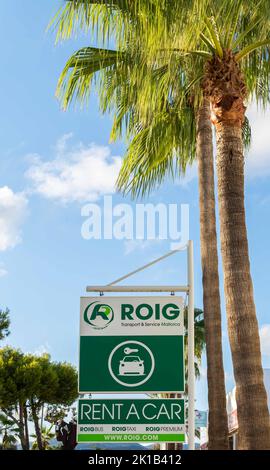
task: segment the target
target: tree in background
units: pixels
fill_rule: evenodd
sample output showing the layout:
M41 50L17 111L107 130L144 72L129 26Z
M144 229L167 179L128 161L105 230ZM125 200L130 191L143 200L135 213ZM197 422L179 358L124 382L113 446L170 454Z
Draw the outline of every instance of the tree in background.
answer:
M40 432L41 434L42 446L42 450L52 450L53 448L50 443L51 441L55 436L55 432L53 431L52 431L54 424L52 424L48 427L42 427ZM31 437L35 438L35 440L32 445L32 450L40 450L36 436L36 434L31 435Z
M70 412L71 411L73 417L76 413L76 407L72 407L64 405L57 405L45 404L43 408L43 412L44 418L47 422L56 424L55 423L58 421L65 418Z
M43 450L43 443L42 439L40 413L45 404L59 405L63 405L67 406L72 404L77 397L77 373L73 366L67 363L55 363L47 362L46 357L44 361L40 361L39 365L42 369L42 378L39 384L38 390L31 396L30 401L31 407L30 407L32 418L34 422L37 439L37 443L39 450ZM48 385L50 381L52 385Z
M0 340L2 340L7 337L10 333L9 326L10 328L10 312L8 308L7 308L4 310L0 309Z
M8 347L0 349L0 408L2 412L18 429L18 433L21 444L23 450L29 450L30 446L28 426L29 420L33 420L35 431L37 444L39 451L44 448L41 429L43 427L41 411L46 404L53 405L71 405L77 397L77 371L72 365L65 363L52 362L49 355L46 354L40 357L29 354L23 354L21 351Z
M19 434L19 429L13 421L7 417L4 413L0 413L0 433L2 436L2 442L0 446L0 449L6 450L9 449L16 449L17 444L17 440L19 437L18 432Z
M23 450L29 450L28 424L27 417L25 412L27 399L32 388L36 385L34 376L28 366L28 362L21 351L7 347L6 347L0 350L0 409L5 415L18 429L18 433L21 444Z

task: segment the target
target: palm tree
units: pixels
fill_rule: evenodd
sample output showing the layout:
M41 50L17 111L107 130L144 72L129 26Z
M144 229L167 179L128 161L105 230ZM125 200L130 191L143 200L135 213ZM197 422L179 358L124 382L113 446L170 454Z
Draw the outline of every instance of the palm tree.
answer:
M181 57L190 58L190 63L185 65L187 69L191 67L200 73L192 83L192 93L196 97L195 107L202 102L203 97L210 100L212 119L216 129L217 147L218 192L221 233L221 244L229 335L237 390L240 448L249 449L270 448L270 428L266 394L263 379L258 329L250 271L244 205L244 165L242 127L245 116L245 108L244 101L249 97L253 97L265 104L269 98L269 6L267 1L251 0L248 5L242 0L217 1L213 2L201 1L205 9L203 15L197 15L195 28L190 29L188 21L184 28L180 22L182 2L169 3L170 13L162 1L163 11L158 13L158 24L162 24L162 14L165 19L164 26L155 30L155 36L151 35L145 42L145 35L142 42L144 50L152 57L167 56L171 64L179 62ZM75 80L69 89L68 100L77 92ZM84 99L86 92L85 87L79 95ZM251 419L254 426L248 426ZM171 86L175 84L174 76Z
M199 180L201 215L201 253L203 277L205 324L207 343L206 349L207 355L209 414L209 449L228 449L228 434L225 384L222 355L221 322L218 263L216 233L212 134L209 116L209 104L206 99L204 104L199 108L197 122L197 155L199 162ZM170 106L170 111L154 114L154 126L151 118L151 126L141 130L132 142L119 177L119 188L124 191L129 190L135 195L146 192L161 182L166 174L173 175L185 170L188 161L192 162L195 151L196 127L194 110L189 104L184 110L184 116ZM105 85L109 92L104 99L110 101L109 95L114 93L109 89L118 88L112 82L112 74L116 72L115 66L120 69L118 76L121 80L122 88L126 70L124 66L135 68L134 64L129 55L110 50L86 48L77 52L68 62L59 81L59 88L60 94L64 90L62 103L66 107L74 95L83 100L88 95L91 81L96 72L103 69L108 70L108 80L111 86ZM129 99L131 105L127 106L127 96L119 106L120 114L116 119L114 129L115 135L121 131L122 121L125 117L123 110L131 111L132 117L128 121L132 126L131 134L136 126L134 116L134 106L135 98L133 94ZM68 82L65 81L70 70L73 70ZM177 165L173 165L173 158L177 154ZM122 60L124 67L119 68ZM60 30L65 26L63 21ZM104 103L104 110L108 105ZM134 178L130 181L132 174ZM127 82L127 91L129 86Z
M19 428L15 425L13 421L8 418L5 414L1 412L0 415L0 433L3 437L2 438L1 450L15 449L16 451L17 439L19 436Z
M209 411L208 418L209 436L209 449L228 449L228 427L226 405L225 379L223 366L222 345L221 307L220 302L216 221L215 204L213 148L212 129L210 119L210 109L209 102L206 98L197 112L197 151L199 186L200 220L201 262L203 277L203 301L204 309L207 313L205 317L205 329L207 349L207 375Z
M252 2L254 7L260 3L260 10L253 9L248 5L250 11L246 13L244 2L229 2L231 9L227 24L217 17L207 24L210 56L205 65L204 79L202 85L204 96L210 98L212 119L216 131L218 190L221 239L221 248L223 263L228 328L237 390L237 402L239 422L239 449L270 449L270 426L266 392L264 386L259 337L249 260L244 201L244 163L242 127L245 117L245 109L244 100L253 94L258 99L267 99L260 87L269 89L269 17L264 17L265 2ZM253 422L253 430L250 429L249 422Z
M30 436L35 438L35 440L32 445L32 450L48 450L52 449L51 442L51 440L55 437L55 433L51 431L55 423L52 423L48 428L46 427L42 427L41 434L42 445L42 449L40 449L40 447L36 437L36 434L33 434Z
M16 450L17 448L17 440L15 436L11 434L8 434L7 431L5 431L3 436L1 448L3 449L1 450Z

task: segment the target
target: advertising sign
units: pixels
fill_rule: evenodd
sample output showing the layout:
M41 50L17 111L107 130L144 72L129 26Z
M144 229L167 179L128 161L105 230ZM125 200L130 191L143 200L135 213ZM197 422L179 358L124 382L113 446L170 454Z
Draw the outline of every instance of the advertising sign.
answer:
M79 393L105 392L121 392L134 393L149 392L153 393L164 392L174 392L178 393L184 391L184 345L183 302L181 297L152 297L81 297L80 340Z
M208 415L207 411L203 411L195 410L195 428L207 427L207 419Z
M78 406L78 411L77 442L184 442L185 438L185 412L183 399L80 399Z

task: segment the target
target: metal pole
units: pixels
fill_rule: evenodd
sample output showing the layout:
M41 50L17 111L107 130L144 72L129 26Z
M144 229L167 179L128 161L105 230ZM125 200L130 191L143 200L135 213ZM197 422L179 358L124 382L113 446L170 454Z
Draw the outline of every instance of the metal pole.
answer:
M110 286L111 286L120 282L135 274L136 274L159 262L168 257L178 252L182 251L182 247L181 249L173 250L172 250L164 255L146 264L141 267L136 269L129 273L117 279L109 284L107 285ZM184 246L183 250L185 248Z
M97 286L87 286L86 289L87 292L144 292L188 292L188 287L186 286L169 285L167 286L162 285L162 286L148 286L134 285L122 286L107 285L103 286L99 285Z
M195 379L194 356L194 275L193 252L193 241L189 240L187 253L188 257L188 283L189 287L188 302L188 444L189 450L194 450L195 446Z

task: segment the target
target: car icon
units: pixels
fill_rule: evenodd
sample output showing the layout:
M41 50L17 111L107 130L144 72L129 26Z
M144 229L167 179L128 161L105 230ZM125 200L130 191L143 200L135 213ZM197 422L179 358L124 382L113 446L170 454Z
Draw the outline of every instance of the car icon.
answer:
M120 376L124 376L128 375L131 376L144 375L145 371L144 370L144 362L145 361L141 360L139 356L125 356L121 361L120 359L119 370L119 374Z

